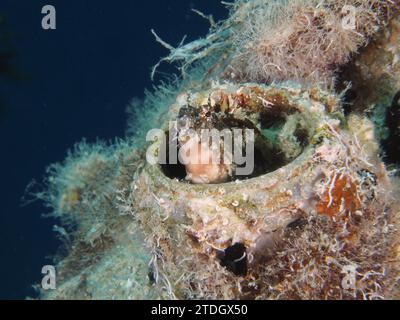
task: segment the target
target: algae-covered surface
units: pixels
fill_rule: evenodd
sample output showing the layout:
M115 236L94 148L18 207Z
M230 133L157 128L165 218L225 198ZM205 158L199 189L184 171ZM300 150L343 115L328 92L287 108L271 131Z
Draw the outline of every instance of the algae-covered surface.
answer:
M152 28L155 43L165 50L149 74L154 86L142 99L134 99L128 108L128 123L125 133L114 142L78 142L69 152L65 160L48 165L42 184L29 190L34 198L47 206L50 216L59 222L54 230L63 242L62 249L49 264L42 282L35 285L40 299L396 299L400 296L399 279L399 164L400 120L399 81L400 73L399 2L378 0L315 1L237 0L225 5L228 11L227 18L217 21L209 10L192 12L209 25L209 32L198 38L171 42L165 30ZM176 67L175 74L167 68Z

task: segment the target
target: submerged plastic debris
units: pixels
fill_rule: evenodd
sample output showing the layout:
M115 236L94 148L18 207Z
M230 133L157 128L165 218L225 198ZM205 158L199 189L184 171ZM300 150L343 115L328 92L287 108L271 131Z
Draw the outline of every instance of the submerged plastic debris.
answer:
M182 80L161 86L140 105L136 100L131 111L145 114L129 125L128 136L114 145L79 143L62 164L51 165L47 179L47 190L37 195L46 201L67 231L66 242L68 254L57 259L57 290L41 292L41 297L47 299L369 299L399 298L399 216L397 159L384 164L382 150L398 138L398 131L388 124L399 122L393 94L399 90L400 68L400 44L397 33L399 22L398 1L357 1L248 1L238 0L231 4L230 18L217 24L210 18L211 28L208 37L175 48L166 43L154 32L157 40L171 51L164 61L181 63ZM342 23L347 14L343 6L355 6L356 23L353 30L346 29ZM214 140L199 141L192 139L199 131L225 133ZM185 162L175 161L185 154L187 146L194 147ZM229 132L236 131L241 136L231 146ZM197 163L200 157L219 160L214 163Z

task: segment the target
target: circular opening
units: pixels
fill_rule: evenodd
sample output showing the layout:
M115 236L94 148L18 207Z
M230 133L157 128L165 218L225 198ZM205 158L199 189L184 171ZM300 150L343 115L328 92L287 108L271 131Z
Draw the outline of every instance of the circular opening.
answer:
M247 273L247 260L246 247L241 243L235 243L227 248L222 252L218 252L218 257L220 261L221 266L225 267L225 268L233 273L238 276L245 276Z
M294 109L286 109L280 108L276 110L273 109L260 113L257 126L247 118L242 119L238 119L230 115L217 116L211 123L205 123L213 129L222 130L228 129L232 131L236 129L241 129L243 133L242 150L241 156L242 162L235 162L235 156L233 162L233 166L229 168L229 173L223 181L219 180L203 182L206 183L219 183L237 180L243 180L260 176L276 170L284 166L292 161L301 154L304 148L308 145L310 138L307 122L303 115ZM168 178L184 181L188 176L188 167L178 161L176 162L170 161L170 156L171 152L169 143L165 143L164 150L166 150L167 159L166 164L160 164L161 170ZM250 147L246 149L245 130L250 129L254 134L254 148ZM180 148L179 143L176 146L176 154L172 153L175 159L179 159L179 154ZM238 174L241 170L250 167L254 168L247 174ZM225 140L221 134L220 143L222 154ZM169 132L165 132L167 137L166 141L170 141ZM209 171L216 170L215 167L210 167ZM223 163L223 155L220 163Z

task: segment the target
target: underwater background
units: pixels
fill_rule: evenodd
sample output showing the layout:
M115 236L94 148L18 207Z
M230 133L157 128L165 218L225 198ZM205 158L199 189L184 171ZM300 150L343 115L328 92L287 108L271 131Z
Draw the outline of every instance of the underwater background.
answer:
M125 135L127 117L125 109L133 97L143 98L145 88L151 88L150 69L162 57L166 55L166 50L157 43L150 31L152 27L166 41L174 45L179 43L186 33L188 42L208 33L209 24L190 10L194 8L213 15L216 20L224 18L228 11L216 0L179 1L175 0L127 1L82 1L0 0L0 131L1 147L0 264L0 299L21 299L37 296L31 284L40 283L42 277L41 268L50 262L60 244L52 227L58 222L51 218L42 218L49 210L39 202L32 202L29 193L31 188L40 188L40 182L48 164L64 160L67 150L84 137L89 143L98 140L111 140ZM57 30L42 30L42 7L48 3L56 7ZM168 73L175 70L167 65L161 70ZM159 73L157 81L163 77Z

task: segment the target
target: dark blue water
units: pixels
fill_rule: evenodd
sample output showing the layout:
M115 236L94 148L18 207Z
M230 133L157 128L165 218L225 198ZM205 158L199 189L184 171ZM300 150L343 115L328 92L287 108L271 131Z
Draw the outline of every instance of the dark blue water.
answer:
M27 185L34 179L41 181L47 164L64 160L68 148L84 137L89 141L94 141L98 138L108 140L124 134L126 121L125 108L132 97L142 97L144 89L152 86L149 75L151 67L168 52L155 41L149 30L153 27L166 42L176 45L186 33L189 40L207 34L208 22L189 11L192 7L221 18L228 12L217 0L180 1L176 0L118 0L110 1L88 0L52 1L30 0L0 0L0 16L4 20L9 40L6 45L0 41L0 48L14 53L6 64L13 67L17 76L0 75L0 99L1 103L0 124L1 159L0 164L0 299L22 299L28 296L35 297L31 284L40 282L42 266L51 261L48 257L55 253L60 244L51 230L56 221L40 216L49 211L40 202L21 207L21 198ZM41 27L41 7L46 4L54 5L57 13L57 29L44 31ZM168 72L170 68L163 68Z

